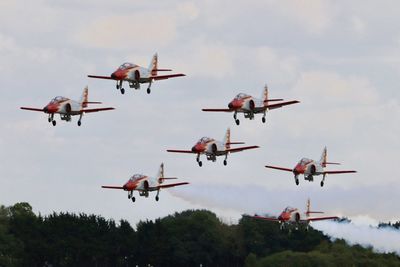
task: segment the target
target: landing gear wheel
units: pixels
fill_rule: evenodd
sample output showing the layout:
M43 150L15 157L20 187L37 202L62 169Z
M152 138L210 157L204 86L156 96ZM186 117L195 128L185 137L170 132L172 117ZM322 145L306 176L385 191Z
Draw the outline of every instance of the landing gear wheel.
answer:
M296 185L299 185L299 180L297 178L295 181Z
M159 201L159 197L157 195L155 198L156 201Z
M265 123L266 122L266 118L264 117L262 117L262 122Z
M81 126L81 122L82 121L78 120L77 125L80 126Z
M202 166L202 161L198 161L198 164L201 168Z
M125 89L123 88L120 89L122 95L123 94L125 93Z
M150 94L151 93L151 89L149 88L147 88L147 94Z
M223 163L225 167L227 164L227 160L224 160Z
M116 87L117 90L119 90L119 84L117 84Z
M52 122L53 127L54 126L56 126L56 121L54 119Z
M321 181L320 186L323 187L324 186L324 182L322 181Z
M53 120L49 117L48 120L49 123Z
M132 196L131 200L133 201L131 202L135 202L135 197Z
M240 123L239 119L236 119L235 121L238 126Z

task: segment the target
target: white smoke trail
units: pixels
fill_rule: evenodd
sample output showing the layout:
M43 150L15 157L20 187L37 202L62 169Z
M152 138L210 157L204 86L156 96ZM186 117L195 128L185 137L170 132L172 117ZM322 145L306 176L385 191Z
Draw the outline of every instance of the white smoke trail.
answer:
M400 202L397 192L399 188L395 186L365 186L352 189L347 189L332 187L327 191L317 187L308 188L309 190L298 190L298 186L291 189L270 189L249 185L236 186L216 184L210 185L192 184L184 190L170 190L172 194L191 203L207 207L212 209L217 208L223 211L229 210L237 212L238 218L242 213L252 214L256 213L263 214L277 215L285 206L290 205L304 210L307 198L311 196L311 204L313 209L326 211L327 215L348 216L355 219L353 223L341 223L329 221L314 222L312 226L334 239L343 239L351 245L357 244L367 247L372 247L377 252L393 252L400 256L400 231L390 227L380 228L369 226L374 223L370 216L382 218L381 221L393 219L392 215L397 217L400 215L392 212L397 210L396 203ZM356 199L361 201L354 201Z
M342 222L342 223L330 221L320 221L312 223L312 227L335 239L344 239L348 244L353 245L358 244L364 247L371 247L375 252L386 253L395 253L400 256L400 230L390 227L383 227L379 228L366 225L359 225L352 223Z

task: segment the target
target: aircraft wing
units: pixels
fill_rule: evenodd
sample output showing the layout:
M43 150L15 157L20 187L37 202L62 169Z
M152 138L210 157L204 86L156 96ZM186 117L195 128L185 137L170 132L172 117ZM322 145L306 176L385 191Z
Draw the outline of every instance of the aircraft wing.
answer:
M293 104L300 103L299 101L295 100L294 101L280 102L282 103L271 104L265 105L265 108L267 108L271 110L272 109L274 109L279 108L284 106Z
M181 183L168 184L164 185L160 185L156 187L155 188L155 189L168 188L178 186L189 184L188 182L179 182Z
M92 78L103 79L114 80L118 80L109 76L105 76L91 75L87 75L87 77Z
M226 149L226 153L227 152L233 153L242 151L252 149L259 148L259 146L247 146L245 147L240 147L236 148Z
M234 110L230 109L215 109L205 108L207 109L202 109L202 111L209 112L231 112Z
M323 174L336 174L351 173L356 173L356 171L352 170L347 171L347 170L343 171L324 171Z
M111 189L123 189L121 190L125 189L121 186L102 186L102 188Z
M257 215L255 215L250 217L263 220L272 221L278 222L280 221L276 218L269 217L265 217Z
M113 110L116 108L108 107L107 108L103 108L87 109L83 109L82 112L85 113L89 113L102 111Z
M197 154L197 153L190 150L178 150L168 149L167 152L178 153L184 153Z
M150 79L159 80L167 79L176 77L187 76L184 74L171 74L167 75L163 75L151 76L149 77Z
M293 169L281 167L267 165L264 167L268 168L280 170L284 171L293 172Z
M307 218L306 221L313 221L328 220L333 220L338 219L340 218L336 216L332 216L330 217L319 217L311 218Z
M20 109L24 110L35 111L44 112L43 107L42 109L38 108L23 107L20 107Z

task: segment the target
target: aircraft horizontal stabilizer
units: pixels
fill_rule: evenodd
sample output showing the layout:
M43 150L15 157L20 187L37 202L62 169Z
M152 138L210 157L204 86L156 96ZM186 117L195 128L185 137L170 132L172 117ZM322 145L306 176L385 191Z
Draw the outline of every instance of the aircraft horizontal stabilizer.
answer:
M252 149L259 148L259 146L249 146L245 147L240 147L236 148L226 149L227 152L233 153L242 151Z
M172 184L162 185L157 186L157 189L166 188L168 188L178 186L189 184L188 182L182 182L180 183L176 183Z

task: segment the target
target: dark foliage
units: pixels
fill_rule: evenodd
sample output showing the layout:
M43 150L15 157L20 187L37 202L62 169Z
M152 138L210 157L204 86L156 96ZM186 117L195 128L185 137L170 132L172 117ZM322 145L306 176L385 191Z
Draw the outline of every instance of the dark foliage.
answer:
M244 216L237 225L228 225L220 221L213 212L205 210L189 210L152 221L139 222L134 230L127 221L114 222L95 215L60 213L55 213L45 217L35 215L29 203L18 203L11 207L0 206L0 266L39 266L94 266L98 267L119 266L206 266L351 266L400 266L399 258L393 254L377 254L368 249L357 246L350 247L342 240L333 242L316 230L283 232L276 223L260 221ZM399 226L396 222L393 227Z

